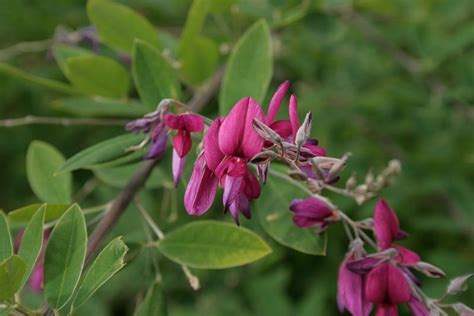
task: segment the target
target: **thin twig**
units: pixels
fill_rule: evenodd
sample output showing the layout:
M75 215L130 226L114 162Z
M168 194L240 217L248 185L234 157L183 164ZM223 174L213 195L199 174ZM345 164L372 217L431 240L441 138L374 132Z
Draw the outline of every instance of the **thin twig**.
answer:
M53 39L48 39L44 40L28 42L21 42L9 47L0 50L0 61L3 61L24 53L31 53L44 51L48 49L53 42Z
M42 117L29 115L21 118L17 118L0 120L0 127L14 127L26 125L39 124L51 125L74 126L78 125L83 126L124 126L128 122L127 120L115 119L77 118L55 117Z

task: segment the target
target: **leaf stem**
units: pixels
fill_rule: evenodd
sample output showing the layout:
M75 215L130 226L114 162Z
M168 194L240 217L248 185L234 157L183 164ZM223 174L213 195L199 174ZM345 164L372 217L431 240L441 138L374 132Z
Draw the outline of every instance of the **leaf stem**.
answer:
M81 126L123 126L129 121L117 119L109 119L87 118L77 118L55 117L44 117L29 115L21 118L16 118L0 120L0 127L7 127L5 128L27 125L40 124L51 125L74 126L78 125Z

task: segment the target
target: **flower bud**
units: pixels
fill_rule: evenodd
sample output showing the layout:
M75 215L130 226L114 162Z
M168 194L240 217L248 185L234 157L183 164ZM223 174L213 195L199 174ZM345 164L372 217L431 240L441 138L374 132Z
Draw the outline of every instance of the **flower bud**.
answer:
M350 191L356 187L357 183L357 179L354 173L348 179L345 186L346 190Z
M280 135L264 123L258 119L254 118L252 124L255 131L259 136L268 141L274 144L280 144L284 141L283 140Z
M312 115L309 111L306 115L303 123L298 130L296 134L295 140L295 144L299 147L303 146L306 142L310 135L312 122Z
M414 268L421 272L430 277L435 278L445 277L445 273L439 268L433 265L426 262L420 261L414 265Z
M460 303L455 303L450 306L456 311L456 313L460 316L473 316L474 314L474 310L467 306L467 305Z
M464 275L451 280L448 286L447 293L451 295L454 294L465 291L467 288L467 284L470 278L474 277L474 272L470 274Z

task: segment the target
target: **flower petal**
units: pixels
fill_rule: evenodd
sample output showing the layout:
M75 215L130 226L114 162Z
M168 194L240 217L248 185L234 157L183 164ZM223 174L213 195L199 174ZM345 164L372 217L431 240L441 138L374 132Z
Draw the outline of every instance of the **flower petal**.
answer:
M379 305L375 316L398 316L398 310L396 305L381 304L383 305Z
M296 136L296 134L300 126L299 117L298 119L298 114L297 99L295 95L291 95L290 97L289 106L289 115L292 132L293 140Z
M223 199L224 209L228 209L231 204L238 199L239 195L240 194L242 190L241 191L243 181L243 177L235 177L227 175L225 179L224 190Z
M172 163L172 170L174 182L175 187L177 187L182 176L184 169L186 160L186 156L182 157L180 157L176 150L173 150Z
M386 302L388 281L388 269L389 263L385 263L378 266L368 273L366 282L365 289L366 296L369 301L376 304L382 304Z
M289 120L279 120L274 122L268 126L272 129L279 135L284 139L290 142L291 142L292 136L292 129L291 124Z
M217 191L217 187L219 182L218 179L210 169L206 165L204 157L201 155L196 161L193 172L185 192L184 203L188 214L195 216L201 215L209 209L213 202Z
M184 124L182 116L180 115L175 114L171 113L167 113L164 117L164 119L163 120L165 125L172 129L176 129L177 130L182 129L184 128Z
M39 292L43 289L44 281L44 263L40 261L35 267L29 279L28 283L31 289L35 292Z
M428 316L431 314L430 313L426 306L416 297L412 295L409 302L408 303L409 308L413 316Z
M376 238L381 248L384 249L391 247L392 242L394 241L400 230L399 226L399 222L397 216L387 203L383 199L378 201L375 207L374 216L374 225Z
M365 274L369 272L376 267L385 262L389 260L389 258L388 257L378 256L380 257L374 256L370 256L358 260L354 260L350 261L347 263L348 269L355 273L361 274Z
M407 303L410 299L411 293L410 288L408 282L403 273L400 269L391 264L388 264L388 275L387 294L388 294L387 298L389 303L394 304L398 304Z
M409 266L414 265L420 261L421 259L419 255L413 251L404 247L400 246L394 246L395 250L396 248L399 254L394 259L405 265Z
M165 129L162 125L155 128L160 129L153 133L152 142L150 146L147 155L144 157L147 159L158 159L162 157L166 150L167 146L167 141L168 137Z
M266 119L266 124L269 125L273 123L281 105L281 103L289 87L290 83L288 80L280 84L280 85L272 97L271 101L270 102Z
M294 215L309 217L313 219L319 220L323 220L327 217L333 215L331 208L324 202L317 198L313 197L302 199L295 199L291 202L290 206L290 210L296 214Z
M184 126L184 128L191 132L199 132L203 130L204 128L204 121L202 117L198 115L194 114L182 114L181 113Z
M192 146L192 141L191 136L189 131L185 130L179 130L176 136L174 137L173 142L173 146L179 157L183 157L187 155L190 150Z
M218 144L218 135L222 122L223 118L216 118L210 126L205 136L204 141L204 155L207 165L210 170L214 171L224 158L224 154L221 151Z

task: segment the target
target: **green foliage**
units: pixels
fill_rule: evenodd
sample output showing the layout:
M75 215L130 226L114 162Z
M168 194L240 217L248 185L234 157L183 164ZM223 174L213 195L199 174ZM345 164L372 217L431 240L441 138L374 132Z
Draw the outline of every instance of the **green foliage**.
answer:
M22 281L26 268L24 261L18 256L13 255L0 262L0 301L11 299L14 295L20 288Z
M75 97L73 98L69 98L58 100L54 104L55 109L70 114L81 117L118 117L133 118L142 116L150 111L148 108L137 102L130 101L128 102L124 102L116 100L111 100L84 98Z
M141 99L143 103L151 109L155 109L158 104L162 99L169 98L179 100L181 93L179 83L173 71L168 63L161 55L158 49L143 41L137 40L134 45L133 52L133 63L132 70L134 81Z
M86 94L114 98L126 97L129 87L129 75L124 67L114 60L106 57L90 55L90 56L69 57L66 61L64 67L66 76L76 88Z
M79 281L85 258L87 241L87 232L85 220L81 210L77 204L73 204L58 221L53 230L49 239L45 254L44 278L45 286L44 284L45 297L50 307L56 310L60 309L70 300Z
M42 204L33 204L26 206L13 210L8 213L8 220L19 223L28 223L36 213L39 208L42 207ZM50 222L57 219L63 215L65 211L69 208L69 204L44 204L45 212L45 222Z
M286 246L301 252L314 255L326 255L327 237L326 233L318 234L313 228L301 229L293 223L292 214L289 210L289 206L293 199L307 197L306 193L297 187L290 183L292 179L288 177L284 179L275 176L270 172L269 180L262 190L262 197L256 201L255 207L258 211L258 217L263 228L270 236L280 243Z
M134 316L148 316L152 315L157 316L164 316L168 315L166 301L163 291L162 285L158 282L154 282L149 288L146 293L144 300L138 306L134 313Z
M126 53L131 53L135 39L140 39L156 47L158 46L158 36L154 27L146 19L129 8L123 5L106 0L89 0L87 7L88 16L92 23L96 28L102 40L108 45L113 48Z
M0 211L0 261L2 261L7 258L13 254L13 248L10 231L7 219L3 211L1 209Z
M139 167L141 163L135 163L114 167L102 168L94 170L96 177L103 182L111 186L120 188L124 187ZM166 187L171 188L174 186L170 175L165 173L163 169L166 168L155 168L152 173L145 185L146 188L150 188Z
M55 46L53 50L54 54L55 60L60 68L61 68L62 72L67 76L67 72L66 63L69 58L85 56L89 56L93 54L88 50L83 48L77 47L61 44Z
M59 175L54 173L65 161L64 157L56 148L49 144L41 141L33 141L29 146L26 157L26 167L28 179L31 188L38 198L47 203L66 204L71 201L72 183L72 177L70 173L66 172Z
M43 228L46 210L46 206L42 205L35 213L28 224L23 234L20 246L18 252L18 256L24 260L25 266L25 273L21 283L20 288L24 286L28 279L35 265L40 253L42 247L43 239Z
M214 221L195 221L195 222L185 225L168 234L158 245L158 250L171 260L192 267L206 269L220 269L244 265L255 261L267 255L271 252L271 248L257 235L251 231L242 227L238 227L233 224Z
M57 170L57 173L61 173L75 170L83 168L88 168L92 165L105 162L122 157L127 155L127 149L131 146L139 144L143 139L143 135L131 134L124 134L99 143L81 151L70 158Z
M78 288L77 296L74 298L73 307L77 308L84 304L99 288L125 266L124 259L128 249L121 237L118 237L113 240L100 252L86 272Z
M272 52L272 43L270 31L266 22L262 20L255 23L239 40L233 49L228 61L226 70L219 96L219 106L220 114L227 114L234 104L240 99L245 96L250 96L254 98L259 102L263 102L272 74L273 65Z

